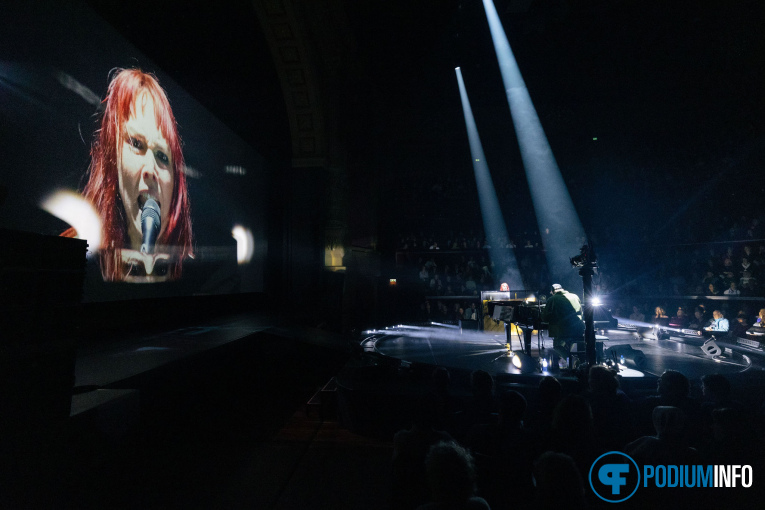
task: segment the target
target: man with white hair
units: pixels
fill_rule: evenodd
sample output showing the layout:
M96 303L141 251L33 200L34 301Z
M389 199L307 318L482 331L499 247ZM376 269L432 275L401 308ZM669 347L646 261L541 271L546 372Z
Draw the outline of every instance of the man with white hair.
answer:
M553 339L553 348L557 355L565 359L569 358L571 346L575 343L583 341L585 329L582 306L578 296L565 290L560 284L552 284L551 296L547 301L542 313L541 321L549 324L549 334Z

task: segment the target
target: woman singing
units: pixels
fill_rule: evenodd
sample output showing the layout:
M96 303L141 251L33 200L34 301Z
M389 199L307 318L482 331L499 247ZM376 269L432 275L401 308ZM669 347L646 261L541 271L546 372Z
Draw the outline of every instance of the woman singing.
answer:
M91 148L91 161L88 181L82 194L95 208L102 222L102 242L99 255L102 275L105 281L156 281L160 279L178 279L181 275L183 259L192 256L192 231L181 144L176 122L166 95L154 76L136 69L118 71L109 85L103 114ZM154 200L159 208L160 227L153 256L139 251L142 243L141 214L148 199ZM74 237L77 233L70 228L62 235Z

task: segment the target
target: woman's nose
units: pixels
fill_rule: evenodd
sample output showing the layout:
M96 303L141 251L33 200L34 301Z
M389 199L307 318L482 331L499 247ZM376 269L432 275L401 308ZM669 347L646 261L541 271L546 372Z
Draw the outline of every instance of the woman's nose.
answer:
M157 165L154 153L151 149L148 149L144 157L143 174L144 178L149 178L155 180L157 179Z

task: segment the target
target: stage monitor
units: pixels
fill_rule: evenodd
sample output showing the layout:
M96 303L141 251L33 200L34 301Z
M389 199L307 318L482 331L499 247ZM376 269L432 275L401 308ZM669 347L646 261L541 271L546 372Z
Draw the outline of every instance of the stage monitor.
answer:
M21 3L5 7L0 22L0 193L0 228L86 239L89 244L85 302L262 291L267 243L265 206L269 181L267 164L259 155L83 3L77 2ZM193 67L194 55L178 54ZM152 22L149 14L139 22Z

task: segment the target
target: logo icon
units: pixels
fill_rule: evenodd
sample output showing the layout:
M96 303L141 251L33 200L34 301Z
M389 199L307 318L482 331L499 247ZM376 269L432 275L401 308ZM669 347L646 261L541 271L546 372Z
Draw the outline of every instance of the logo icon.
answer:
M629 456L616 450L604 454L597 458L591 467L589 474L589 481L592 489L599 498L610 503L622 502L630 498L640 485L640 472L636 462Z

